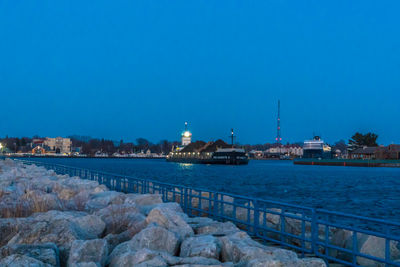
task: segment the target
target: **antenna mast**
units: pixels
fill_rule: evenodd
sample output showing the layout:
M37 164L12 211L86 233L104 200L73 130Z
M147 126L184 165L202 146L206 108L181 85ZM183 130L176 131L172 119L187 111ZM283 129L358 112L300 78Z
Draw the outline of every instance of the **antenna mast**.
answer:
M277 144L281 144L282 139L281 136L280 118L280 100L278 100L278 109L277 126L277 133L276 142Z
M235 136L234 135L234 131L232 127L231 132L231 144L233 148L234 144L234 140Z

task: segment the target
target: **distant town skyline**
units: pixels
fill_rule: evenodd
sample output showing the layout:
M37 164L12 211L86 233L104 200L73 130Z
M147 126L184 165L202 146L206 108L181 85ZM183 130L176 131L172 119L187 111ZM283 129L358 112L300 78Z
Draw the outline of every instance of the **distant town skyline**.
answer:
M74 134L117 140L133 141L141 136L155 143L163 139L178 140L187 120L194 140L229 140L230 128L234 128L239 144L274 143L276 136L277 101L281 100L281 129L282 143L302 141L318 134L329 144L342 139L347 140L356 132L374 132L379 135L378 144L400 143L400 125L398 117L400 113L400 42L398 13L400 1L388 1L383 4L375 1L341 1L329 2L313 1L306 5L297 1L232 1L204 2L182 1L167 2L137 1L100 1L95 3L73 2L0 2L0 69L1 113L0 136L68 136Z

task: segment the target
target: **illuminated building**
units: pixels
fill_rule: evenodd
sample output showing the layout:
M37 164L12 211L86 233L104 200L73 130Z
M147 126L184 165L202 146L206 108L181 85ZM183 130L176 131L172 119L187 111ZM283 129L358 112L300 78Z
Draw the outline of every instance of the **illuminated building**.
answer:
M181 139L181 144L182 146L186 146L190 144L191 142L192 134L191 132L187 130L187 122L185 122L185 130L182 134Z

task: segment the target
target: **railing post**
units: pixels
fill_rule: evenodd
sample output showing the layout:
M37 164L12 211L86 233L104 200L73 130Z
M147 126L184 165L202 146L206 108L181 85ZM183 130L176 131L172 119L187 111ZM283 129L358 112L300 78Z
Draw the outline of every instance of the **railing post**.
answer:
M259 221L259 205L257 200L255 198L253 201L253 206L254 210L253 215L253 225L254 225L253 229L253 233L256 237L258 233Z
M317 255L318 250L317 248L318 234L318 230L317 217L316 210L314 209L312 209L312 214L311 231L311 241L312 239L311 246L312 254Z
M390 239L386 236L389 236L389 227L390 226L386 225L385 230L385 236L386 234L385 243L385 256L386 266L390 266L386 263L388 262L392 259L389 258L391 258L390 251Z
M213 192L213 213L214 219L217 219L219 215L219 207L218 198L218 194L217 192Z
M185 213L188 213L187 205L188 203L188 190L186 186L183 191L184 200L183 202L183 206Z
M353 245L352 249L353 253L352 254L352 262L355 266L357 263L357 258L356 254L358 251L358 242L357 233L354 229L353 231L352 238L352 247Z

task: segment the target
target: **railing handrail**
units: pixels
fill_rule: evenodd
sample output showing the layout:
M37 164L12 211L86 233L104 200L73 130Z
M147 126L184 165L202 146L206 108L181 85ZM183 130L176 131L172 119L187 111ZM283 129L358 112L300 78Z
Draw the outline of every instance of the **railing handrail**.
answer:
M47 163L41 162L15 159L19 161L33 164L37 164L37 163L45 165L51 165L66 168L70 168L90 171L108 175L111 175L122 178L128 178L137 179L150 182L173 187L178 187L190 189L198 191L202 191L221 194L232 197L237 198L249 200L254 200L287 207L301 209L311 211L314 209L312 208L298 205L289 203L281 202L274 200L270 200L252 197L245 196L227 192L223 192L199 187L194 187L182 185L173 184L159 181L150 179L139 178L127 175L111 173L109 172L90 169L78 167L59 164L51 163Z

